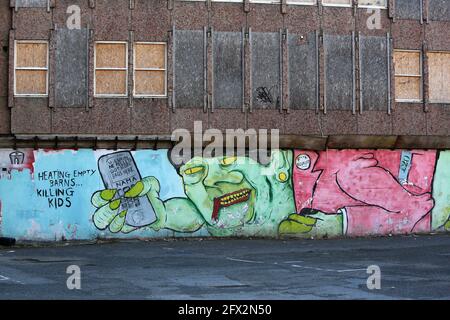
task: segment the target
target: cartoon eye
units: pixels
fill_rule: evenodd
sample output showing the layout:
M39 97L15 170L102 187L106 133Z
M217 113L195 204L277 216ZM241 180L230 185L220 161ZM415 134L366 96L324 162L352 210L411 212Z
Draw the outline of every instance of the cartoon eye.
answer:
M204 171L204 168L199 166L200 167L195 167L187 169L184 173L187 175L193 175Z
M227 157L222 159L221 162L222 165L228 166L236 162L237 158L237 157L232 156L234 157Z

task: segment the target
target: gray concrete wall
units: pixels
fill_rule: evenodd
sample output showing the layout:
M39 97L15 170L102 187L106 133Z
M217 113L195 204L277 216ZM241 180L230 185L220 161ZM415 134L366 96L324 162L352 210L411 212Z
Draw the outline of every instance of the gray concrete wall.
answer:
M372 30L367 27L367 20L372 14L361 8L346 8L286 5L286 0L279 5L253 4L246 0L242 3L200 2L151 0L60 0L50 2L50 11L39 3L38 8L19 7L17 11L4 5L0 9L0 32L2 47L8 46L8 32L12 29L11 39L30 39L49 40L51 44L50 58L56 61L59 30L66 28L67 6L76 4L80 7L82 28L90 30L89 48L88 85L89 98L74 100L74 96L55 93L55 89L61 90L56 62L50 65L50 93L48 98L12 98L10 86L9 104L12 108L10 129L6 87L7 52L0 51L1 86L0 91L0 133L68 135L90 134L129 135L168 135L176 128L192 129L194 120L203 121L204 128L279 128L282 135L335 137L344 136L449 136L450 105L423 103L395 103L392 58L388 56L391 67L390 72L373 73L374 67L370 62L373 57L365 55L358 38L367 39L362 45L391 36L390 46L397 49L434 50L450 51L450 17L436 8L446 8L447 3L442 1L426 1L422 11L416 2L390 1L390 8L380 12L381 28ZM100 40L134 41L159 41L168 43L168 97L161 99L105 99L93 98L93 43ZM333 73L340 69L328 64L326 39L352 39L345 45L348 62L353 62L353 78L346 77L343 92L338 88L329 96L330 84L340 77ZM243 35L242 65L231 64L234 73L219 74L227 66L218 66L214 58L214 47L226 32ZM196 48L191 59L175 61L177 36L189 31L199 33L206 47ZM183 90L173 91L187 79L176 76L193 62L205 70L197 70L196 84L190 90L195 93L190 102L183 98ZM235 92L230 97L220 85L234 78L241 72L243 87L241 96ZM257 100L259 87L276 88L275 103L263 107ZM281 40L269 47L262 45L273 54L264 53L258 44L260 36L277 34ZM382 85L390 73L391 87L378 96L368 85L373 82ZM298 61L290 61L297 56L304 59L307 70L303 75L292 75L291 71L299 68ZM294 50L303 47L317 55L317 62ZM260 85L259 69L267 73L268 84ZM382 55L376 55L377 66L387 67ZM424 61L424 94L427 99L427 73ZM300 81L309 75L303 87L291 82ZM12 11L14 16L12 26L7 25ZM359 72L371 71L360 79ZM296 47L289 43L289 39L296 39ZM332 106L333 99L344 103ZM130 72L129 88L131 93L132 76ZM232 57L233 53L224 53L223 57ZM367 91L367 102L364 98L364 85ZM223 50L237 47L223 45ZM70 92L70 86L64 86L64 91ZM358 141L350 139L355 147ZM390 95L390 108L386 102ZM314 38L317 32L317 47ZM64 106L64 97L69 100ZM85 94L82 86L79 92ZM347 46L354 43L353 49ZM206 56L198 57L203 52Z

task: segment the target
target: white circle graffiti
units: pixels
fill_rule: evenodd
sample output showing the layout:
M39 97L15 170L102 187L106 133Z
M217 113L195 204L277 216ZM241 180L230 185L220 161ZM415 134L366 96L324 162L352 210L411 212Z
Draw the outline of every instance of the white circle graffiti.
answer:
M296 165L298 169L303 170L307 170L309 169L311 164L311 160L309 156L305 154L302 154L298 156L296 160Z

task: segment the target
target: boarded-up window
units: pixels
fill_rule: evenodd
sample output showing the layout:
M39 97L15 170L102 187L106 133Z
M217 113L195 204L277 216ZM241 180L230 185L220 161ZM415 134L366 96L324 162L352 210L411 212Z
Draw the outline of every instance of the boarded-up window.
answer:
M280 33L269 33L255 32L251 34L252 70L252 84L253 88L252 101L254 108L271 109L279 108L281 103L280 88L280 64L281 60L280 43Z
M236 32L214 32L213 37L213 50L214 72L213 78L214 88L214 107L219 108L238 108L242 106L243 94L243 65L242 61L243 45L243 34Z
M322 4L325 6L345 6L347 7L352 6L352 0L322 0Z
M361 36L359 48L360 50L360 92L361 111L380 111L388 109L388 98L389 94L388 87L389 82L388 61L388 49L386 37L366 36Z
M173 103L176 108L199 108L206 107L205 91L205 84L206 46L206 33L202 30L175 30L174 37L173 59L174 59L174 87Z
M422 4L422 0L396 0L395 3L395 17L399 19L403 19L420 20L421 18L422 13L421 8Z
M295 109L317 109L318 85L318 55L316 34L314 32L307 35L307 42L300 42L300 36L296 34L289 34L288 38L289 58L289 94L290 108Z
M54 105L57 107L86 107L88 100L88 42L89 34L87 29L66 29L60 28L55 31L56 47L54 68L55 66L55 73L54 90L55 96Z
M359 0L358 3L359 7L369 7L382 8L386 8L387 6L387 0Z
M97 42L95 48L95 96L126 96L128 91L127 90L128 57L127 42Z
M166 43L135 43L134 64L134 95L144 97L166 97Z
M428 59L429 71L429 98L430 102L435 103L450 103L450 52L431 52L427 54Z
M15 41L15 65L14 88L14 92L16 96L48 96L48 42L44 41Z
M46 0L15 0L15 4L17 8L46 8L48 4L48 1Z
M324 106L326 110L351 110L354 106L354 65L352 49L353 36L344 36L330 35L324 34L324 47L325 63L324 67L325 77L325 99Z
M416 101L420 102L422 99L422 80L421 55L420 51L411 51L395 50L394 55L395 81L395 93L396 101L401 102L411 102Z
M450 21L450 1L448 0L429 0L428 4L429 8L429 11L428 16L429 14L429 19L433 21Z

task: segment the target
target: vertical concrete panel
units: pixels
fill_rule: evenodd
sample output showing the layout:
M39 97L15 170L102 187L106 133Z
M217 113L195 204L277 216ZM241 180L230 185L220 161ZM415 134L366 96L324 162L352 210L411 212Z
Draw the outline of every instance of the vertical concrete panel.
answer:
M9 31L11 28L11 10L8 3L4 1L0 6L0 42L3 41L7 41L9 36Z
M10 128L11 122L10 108L8 106L8 99L5 97L1 97L0 95L0 134L10 134L11 126Z
M134 9L131 11L132 17L131 23L132 29L135 33L135 41L166 41L167 39L168 32L171 28L170 23L170 12L167 8L167 1L153 0L136 0Z
M93 28L95 32L95 40L104 41L123 41L128 40L130 27L129 26L130 11L129 6L129 1L115 0L95 0L95 8L93 11Z

